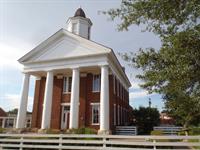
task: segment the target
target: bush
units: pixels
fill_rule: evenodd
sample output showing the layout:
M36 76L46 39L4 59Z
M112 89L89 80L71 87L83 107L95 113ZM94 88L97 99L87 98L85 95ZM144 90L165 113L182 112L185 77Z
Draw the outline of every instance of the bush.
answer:
M60 134L60 130L56 129L48 129L45 131L43 131L47 134Z
M194 127L190 129L189 134L190 135L200 135L200 127Z
M5 129L4 128L0 128L0 133L4 133Z
M95 129L87 128L80 128L76 129L70 129L66 130L66 132L64 133L69 134L97 134L97 131Z
M153 130L152 132L151 130L151 135L163 135L163 131L159 130Z

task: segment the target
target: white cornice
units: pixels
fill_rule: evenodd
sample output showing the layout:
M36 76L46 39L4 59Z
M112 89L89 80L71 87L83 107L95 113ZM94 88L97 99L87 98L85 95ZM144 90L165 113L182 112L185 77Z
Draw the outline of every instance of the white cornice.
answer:
M39 71L54 70L63 69L80 66L81 67L94 66L98 66L108 64L113 73L114 73L124 86L128 89L131 85L131 84L128 78L123 70L121 65L118 60L111 48L105 46L95 42L91 41L69 32L68 31L64 29L60 29L59 31L54 34L31 51L18 60L20 63L24 65L24 72L32 72ZM80 43L81 47L85 49L98 50L98 52L89 53L84 55L79 55L71 57L61 57L57 59L42 60L38 59L40 57L39 56L43 55L47 50L48 52L49 47L48 47L50 44L58 42L63 39L62 37L66 38L73 43L73 41Z

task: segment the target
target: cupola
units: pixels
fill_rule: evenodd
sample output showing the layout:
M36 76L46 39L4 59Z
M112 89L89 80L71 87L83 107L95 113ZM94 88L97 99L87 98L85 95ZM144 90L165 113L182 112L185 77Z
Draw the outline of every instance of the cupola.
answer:
M91 32L90 34L92 23L91 21L88 17L87 19L85 13L82 8L78 8L75 13L74 16L69 18L66 25L66 29L70 32L71 32L80 36L87 39L90 39L90 36Z

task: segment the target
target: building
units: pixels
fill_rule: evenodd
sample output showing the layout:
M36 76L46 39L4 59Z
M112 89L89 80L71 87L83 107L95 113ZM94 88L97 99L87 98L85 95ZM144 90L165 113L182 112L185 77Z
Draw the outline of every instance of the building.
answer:
M24 78L21 99L17 121L16 128L23 128L26 114L30 74L36 77L35 91L32 118L32 127L35 128L46 129L50 128L57 129L63 129L85 127L89 127L97 129L101 133L107 133L114 130L116 125L126 125L129 121L128 117L130 108L129 103L129 87L131 86L130 82L112 49L92 41L90 39L92 23L90 19L87 18L83 10L80 7L76 12L74 16L68 19L66 26L58 31L24 56L17 61L24 65Z
M175 123L174 119L167 114L168 113L163 112L161 113L160 114L160 125L163 126L168 126L176 124Z
M14 111L5 112L1 107L0 109L0 128L15 128L16 124L17 113L17 109L12 110ZM29 111L26 116L25 122L25 126L26 128L30 128L31 127L31 123L32 115Z
M5 126L5 122L3 118L6 117L7 117L7 115L5 111L0 107L0 128L3 128Z

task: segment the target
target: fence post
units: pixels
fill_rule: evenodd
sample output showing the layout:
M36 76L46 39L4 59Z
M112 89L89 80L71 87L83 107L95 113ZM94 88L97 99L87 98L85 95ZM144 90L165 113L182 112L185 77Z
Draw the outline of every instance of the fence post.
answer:
M61 133L59 136L59 150L62 150L62 141L63 137Z
M23 138L24 140L23 136L23 134L20 139L20 150L23 150Z
M103 150L106 150L106 137L107 136L103 135Z
M155 143L156 145L156 140L154 138L153 143L153 149L156 150L156 146Z

